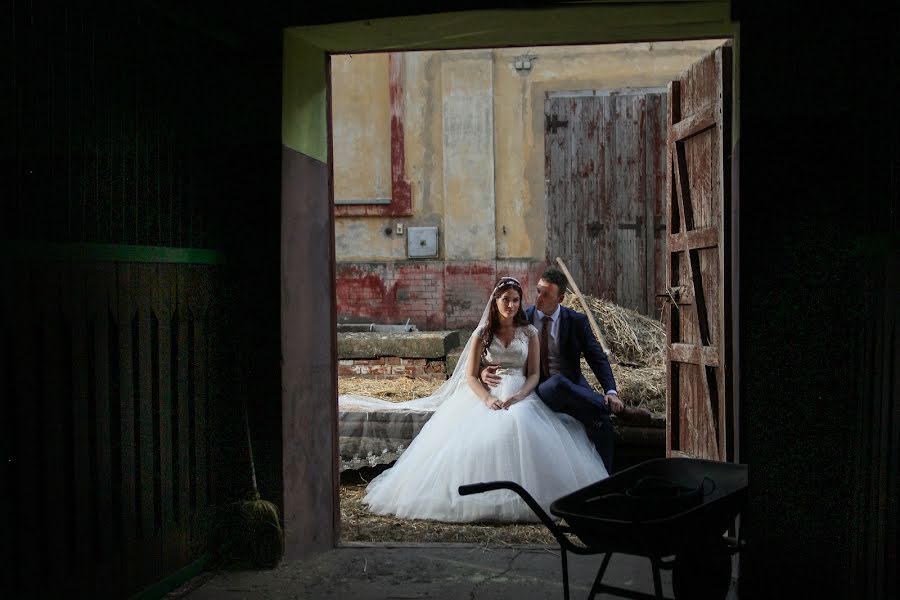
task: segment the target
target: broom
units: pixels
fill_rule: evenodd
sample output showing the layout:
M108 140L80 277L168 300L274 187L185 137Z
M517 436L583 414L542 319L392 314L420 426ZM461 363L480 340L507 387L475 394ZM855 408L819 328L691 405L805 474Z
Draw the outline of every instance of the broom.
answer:
M582 306L588 319L590 326L602 349L606 355L610 364L618 364L618 360L614 355L601 332L599 327L594 318L592 310L582 295L570 272L561 258L557 256L556 260L568 280L569 284Z
M226 538L224 545L227 550L229 562L243 568L273 568L280 562L284 549L284 538L277 507L271 502L262 499L258 489L245 394L241 390L243 413L247 439L252 485L253 489L249 499L231 504L225 524Z

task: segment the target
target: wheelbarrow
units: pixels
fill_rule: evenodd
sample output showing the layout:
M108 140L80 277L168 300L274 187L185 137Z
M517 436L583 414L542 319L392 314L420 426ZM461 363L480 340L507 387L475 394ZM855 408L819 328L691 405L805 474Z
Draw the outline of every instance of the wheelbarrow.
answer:
M506 481L488 482L459 486L460 496L507 488L517 493L550 531L560 545L564 595L565 600L569 600L567 552L582 555L605 554L588 596L590 600L601 592L628 598L648 600L663 599L660 569L673 570L673 590L676 599L711 600L725 598L731 583L731 556L741 550L742 540L724 536L746 504L747 490L747 465L688 458L663 458L646 461L551 502L550 512L565 522L561 525L548 515L528 492L517 483ZM615 552L647 557L651 563L655 595L604 584L602 580L612 556Z

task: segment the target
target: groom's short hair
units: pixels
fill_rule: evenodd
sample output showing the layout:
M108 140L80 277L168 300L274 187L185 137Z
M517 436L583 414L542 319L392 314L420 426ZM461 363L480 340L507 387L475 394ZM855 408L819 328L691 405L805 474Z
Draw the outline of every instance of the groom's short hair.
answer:
M567 279L564 273L560 270L556 268L548 268L541 276L542 279L549 283L557 285L561 296L567 291Z

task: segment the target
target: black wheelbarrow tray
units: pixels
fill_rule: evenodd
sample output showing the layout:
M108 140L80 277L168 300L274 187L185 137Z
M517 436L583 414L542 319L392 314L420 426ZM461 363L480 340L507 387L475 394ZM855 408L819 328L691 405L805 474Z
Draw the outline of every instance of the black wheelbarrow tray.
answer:
M577 554L605 554L588 598L592 600L600 592L636 599L663 599L659 569L673 569L673 589L676 599L725 598L731 583L731 555L740 550L741 540L724 536L746 504L747 490L747 465L688 458L661 458L643 462L556 500L550 505L550 513L564 520L564 525L554 521L521 485L506 480L459 486L459 494L466 495L507 488L518 493L560 543L564 598L569 599L567 551ZM655 595L603 584L602 580L612 554L617 552L650 558L654 583ZM667 482L669 494L637 494L634 490L651 488L646 482ZM570 536L577 538L582 543L576 544Z

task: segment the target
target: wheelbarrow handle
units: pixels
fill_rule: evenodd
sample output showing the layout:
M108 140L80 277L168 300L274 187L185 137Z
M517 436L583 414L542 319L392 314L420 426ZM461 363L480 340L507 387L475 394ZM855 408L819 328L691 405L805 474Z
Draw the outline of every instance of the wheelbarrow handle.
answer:
M458 486L458 491L461 496L472 495L502 489L509 489L515 491L525 498L532 499L529 493L514 482L502 481L497 481L493 482L479 483Z
M547 527L557 540L567 548L571 546L571 542L565 537L561 529L530 494L517 483L509 481L496 481L462 485L458 489L459 494L463 496L503 489L508 489L517 493L524 501L546 527Z

